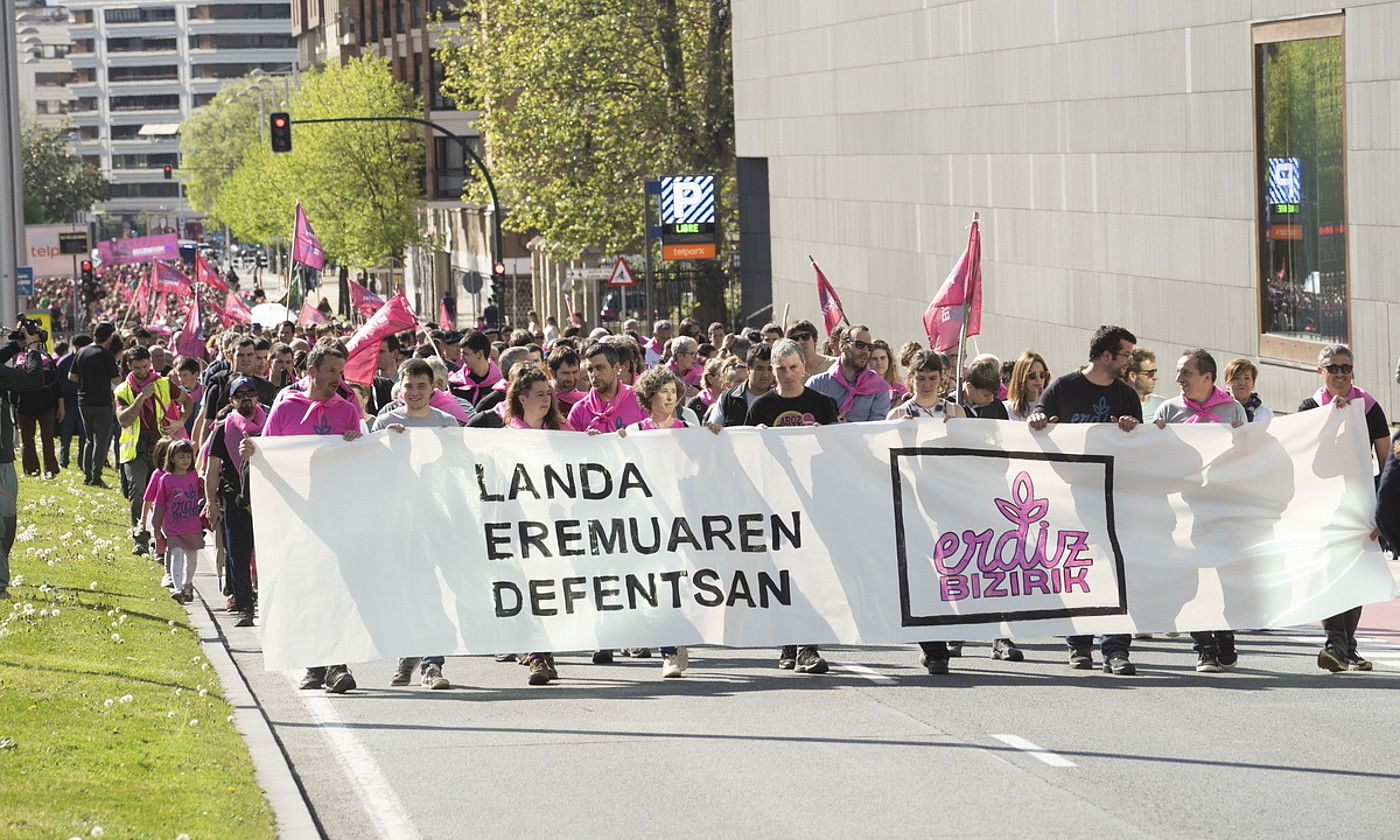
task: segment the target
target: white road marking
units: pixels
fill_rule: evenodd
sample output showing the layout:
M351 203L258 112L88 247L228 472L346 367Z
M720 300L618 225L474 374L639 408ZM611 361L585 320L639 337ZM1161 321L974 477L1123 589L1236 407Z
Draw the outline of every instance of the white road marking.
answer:
M1076 767L1075 763L1055 753L1049 751L1019 736L1007 734L994 734L993 737L1012 747L1023 751L1044 763L1050 766L1059 767Z
M300 676L295 672L287 672L287 677L303 702L310 716L324 735L337 759L356 788L365 812L375 827L378 835L386 840L419 840L420 836L407 810L374 760L371 753L345 724L330 698L319 692L315 693L299 690Z
M892 678L860 664L839 662L834 664L839 668L848 671L864 678L872 682L880 684L894 684L896 681Z

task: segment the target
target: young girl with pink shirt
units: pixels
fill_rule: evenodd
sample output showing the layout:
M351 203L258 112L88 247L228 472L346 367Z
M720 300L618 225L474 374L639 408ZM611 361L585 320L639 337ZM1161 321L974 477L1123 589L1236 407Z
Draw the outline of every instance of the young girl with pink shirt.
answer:
M169 587L171 583L169 564L164 537L158 532L153 531L151 524L151 517L160 480L166 473L166 458L171 439L162 437L153 447L151 461L153 468L144 491L140 525L141 530L154 532L154 554L156 559L162 563L164 571L161 585Z
M179 602L188 603L193 599L193 575L196 569L198 552L203 546L203 525L200 517L202 490L199 475L193 470L194 448L188 440L173 441L167 451L167 474L162 477L156 493L153 521L156 532L164 535L170 557L170 567L173 589L172 598Z

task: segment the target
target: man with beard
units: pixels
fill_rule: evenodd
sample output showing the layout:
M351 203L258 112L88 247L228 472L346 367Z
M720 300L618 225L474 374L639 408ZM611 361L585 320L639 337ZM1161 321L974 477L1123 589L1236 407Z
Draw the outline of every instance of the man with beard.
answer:
M869 328L864 325L854 325L845 332L841 340L841 358L825 372L816 375L807 380L807 386L837 402L839 419L849 422L884 420L891 407L889 383L868 366L873 346Z

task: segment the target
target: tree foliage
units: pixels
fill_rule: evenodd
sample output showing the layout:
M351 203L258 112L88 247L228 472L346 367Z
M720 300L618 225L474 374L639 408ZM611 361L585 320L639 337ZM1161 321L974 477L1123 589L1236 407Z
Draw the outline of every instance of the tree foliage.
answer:
M508 208L505 226L520 232L536 230L562 255L575 255L592 246L614 254L635 246L642 237L643 181L663 174L714 173L723 193L732 193L734 155L730 23L728 0L485 0L472 0L453 39L440 50L447 93L460 103L482 111L479 127L486 140L492 173ZM484 201L484 187L476 181L468 189L471 200Z
M302 202L325 250L332 259L352 265L371 265L402 254L406 247L420 239L416 212L422 203L421 169L424 157L422 136L402 123L340 123L305 125L297 121L321 118L415 116L422 114L421 103L409 88L393 78L386 60L366 57L340 67L334 66L303 74L300 87L292 93L289 110L293 120L293 151L274 154L254 123L230 174L212 189L213 215L230 226L241 239L262 243L291 239L295 203ZM217 160L224 134L200 126L189 139L208 137L210 148L190 151ZM235 136L227 144L237 145Z
M253 79L245 79L227 85L205 106L195 111L181 125L181 159L180 172L190 206L217 224L229 221L221 216L220 191L242 162L245 152L259 142L261 129L259 123L264 114Z
M90 210L94 203L102 201L108 197L110 184L94 167L81 161L66 145L68 130L31 123L22 130L22 166L24 182L24 214L26 224L58 223L71 222L79 214Z

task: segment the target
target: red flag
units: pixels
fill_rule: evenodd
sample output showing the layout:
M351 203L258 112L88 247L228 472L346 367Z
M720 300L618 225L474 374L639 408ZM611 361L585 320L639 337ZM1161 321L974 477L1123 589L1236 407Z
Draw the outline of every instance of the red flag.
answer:
M302 307L298 316L298 323L324 324L328 322L326 316L315 306L311 302L309 298L304 299Z
M180 271L160 261L153 261L154 290L159 293L164 293L185 295L191 293L191 285L189 279Z
M196 254L196 279L200 282L204 283L216 290L227 293L229 288L221 276L209 264L202 254Z
M295 223L294 238L291 261L319 270L324 268L325 262L325 254L299 201L295 210Z
M201 317L199 307L199 296L197 290L191 297L190 303L185 315L185 321L178 335L176 343L176 350L180 355L201 358L205 356L205 345L202 332Z
M419 323L403 293L398 293L376 312L347 342L347 360L344 371L344 377L347 382L367 385L372 383L378 360L380 344L385 337L406 329L417 329Z
M816 273L817 287L819 298L819 305L823 313L826 334L829 336L840 322L845 319L843 307L838 295L818 265L812 259L812 264Z
M352 280L347 280L351 297L351 306L365 318L368 318L385 305L384 300L366 287Z
M251 312L244 302L234 292L229 292L226 296L223 312L224 323L226 327L236 323L245 324L252 324Z
M923 322L932 348L938 352L946 352L957 346L965 320L967 336L979 335L982 305L982 277L980 263L981 250L979 221L975 220L971 223L967 246L923 316Z

